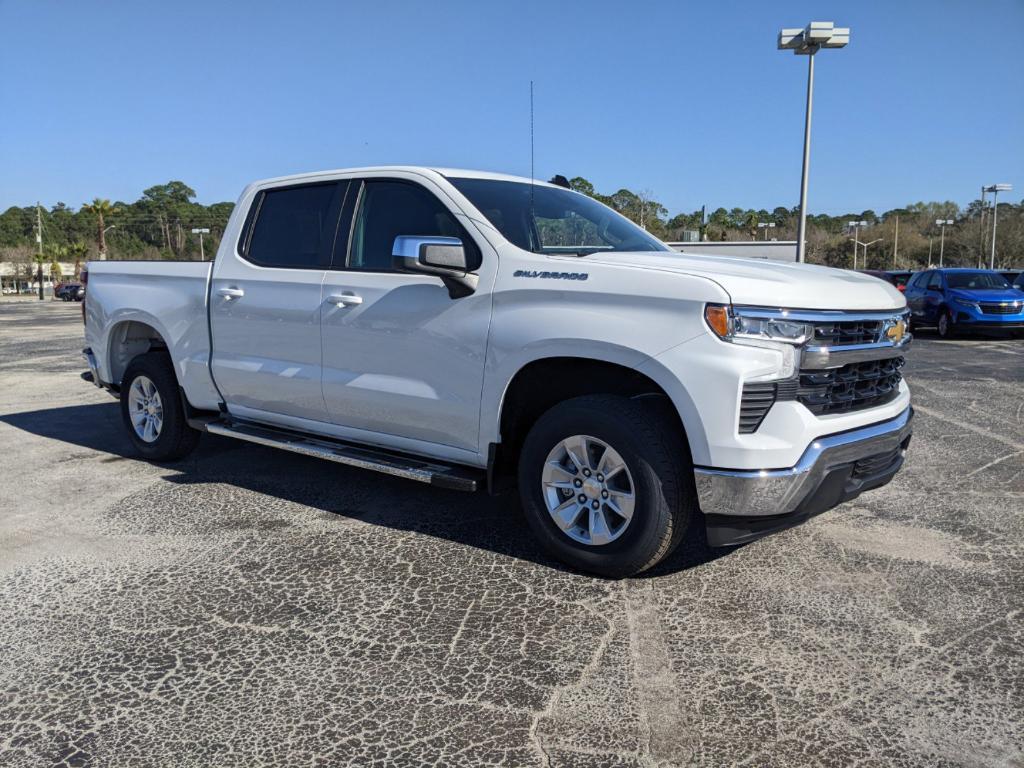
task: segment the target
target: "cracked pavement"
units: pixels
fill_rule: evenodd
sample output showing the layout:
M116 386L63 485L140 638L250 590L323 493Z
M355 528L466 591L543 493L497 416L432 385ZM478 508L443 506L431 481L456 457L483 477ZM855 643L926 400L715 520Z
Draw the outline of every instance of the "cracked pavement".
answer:
M77 305L6 299L0 310L0 766L220 766L264 764L598 766L739 765L1000 766L1024 764L1024 341L918 337L906 371L918 410L908 464L894 482L797 527L737 550L708 550L697 530L674 557L644 577L613 583L570 572L545 558L534 545L512 499L454 493L208 435L193 457L169 467L134 460L113 399L80 380L81 325Z

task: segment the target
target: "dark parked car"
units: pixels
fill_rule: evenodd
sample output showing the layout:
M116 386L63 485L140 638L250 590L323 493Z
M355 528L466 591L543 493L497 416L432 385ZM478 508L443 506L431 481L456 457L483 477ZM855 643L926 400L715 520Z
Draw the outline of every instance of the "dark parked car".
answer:
M864 270L858 270L859 272L873 276L886 281L893 285L901 291L904 291L906 284L913 273L910 271L904 271Z
M958 331L973 330L1005 331L1024 330L1024 291L1014 287L1000 273L993 270L965 269L933 269L916 273L906 287L905 294L911 313L911 322L914 327L934 326L941 337L948 337Z
M84 294L84 286L78 283L61 283L55 289L54 293L55 297L67 301L81 301Z

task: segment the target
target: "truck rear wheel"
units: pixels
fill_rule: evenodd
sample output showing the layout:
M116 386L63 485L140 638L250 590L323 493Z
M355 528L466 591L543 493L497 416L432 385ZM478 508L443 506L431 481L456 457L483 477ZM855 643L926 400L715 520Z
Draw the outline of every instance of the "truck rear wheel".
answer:
M122 378L120 394L121 412L130 439L136 450L145 458L154 461L173 461L188 455L198 443L200 433L188 426L172 362L166 352L149 352L132 360Z
M679 543L696 506L691 464L686 443L653 403L618 396L598 395L574 398L554 406L539 419L526 437L519 462L519 490L527 520L546 552L575 568L612 578L628 577L651 567L668 555Z

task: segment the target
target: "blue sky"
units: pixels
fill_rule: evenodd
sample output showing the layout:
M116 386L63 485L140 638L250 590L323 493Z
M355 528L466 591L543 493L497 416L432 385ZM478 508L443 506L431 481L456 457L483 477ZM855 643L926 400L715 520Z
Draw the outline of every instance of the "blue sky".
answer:
M644 2L492 1L248 2L0 0L0 24L8 33L0 50L2 114L0 122L0 207L62 201L74 207L95 196L134 201L150 185L180 178L197 190L200 202L234 200L247 181L292 172L383 163L432 164L529 174L529 80L535 80L537 177L584 175L602 191L649 189L672 213L699 208L793 206L798 199L806 59L774 50L777 29L822 19L853 28L850 47L821 53L817 60L809 209L834 214L871 208L879 212L918 200L970 201L982 183L1011 182L1024 191L1024 5L1020 0L932 0Z

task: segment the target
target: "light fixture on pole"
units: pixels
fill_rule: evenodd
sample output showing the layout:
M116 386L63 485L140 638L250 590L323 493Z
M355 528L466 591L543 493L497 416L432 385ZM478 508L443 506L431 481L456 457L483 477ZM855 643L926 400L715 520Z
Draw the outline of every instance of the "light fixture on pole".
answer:
M797 262L805 262L807 198L810 151L810 140L813 93L814 55L822 48L841 48L849 43L850 29L835 27L833 22L812 22L802 29L782 29L778 36L778 50L792 50L796 55L808 55L808 71L800 203L800 213L797 236Z
M992 239L990 261L990 269L995 269L996 248L997 215L998 207L997 196L1000 191L1012 191L1012 185L1007 183L1001 184L994 184L982 190L993 194L993 199L992 216L993 224Z
M940 258L939 267L942 268L944 260L944 230L946 226L950 226L954 224L954 220L944 219L939 219L935 222L940 228Z
M867 252L868 246L872 245L876 243L882 242L883 238L879 238L874 240L867 243L862 243L864 250L864 267L867 268L867 262L868 254Z
M191 231L194 234L199 234L200 244L201 260L205 262L205 258L203 242L203 234L209 234L210 232L209 228L192 228Z
M773 222L758 222L756 227L764 229L764 240L767 241L768 239L768 230L771 228L775 228L776 224Z
M847 223L847 227L853 231L854 235L853 240L854 244L853 265L853 269L856 269L857 259L857 252L859 243L858 240L858 235L859 229L868 225L868 222L864 221L852 221Z

